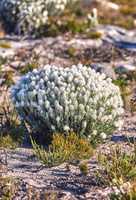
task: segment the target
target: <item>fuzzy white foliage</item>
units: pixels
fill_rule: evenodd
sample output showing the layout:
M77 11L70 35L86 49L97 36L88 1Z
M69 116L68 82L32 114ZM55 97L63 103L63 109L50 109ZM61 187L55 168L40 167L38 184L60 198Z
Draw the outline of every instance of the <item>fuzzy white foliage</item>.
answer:
M48 16L53 16L51 15L57 14L65 9L66 6L71 0L0 0L0 13L5 21L10 25L12 26L13 24L16 25L16 29L19 33L20 32L28 33L38 28L41 26L45 25L48 21ZM77 0L72 0L73 1L71 2L75 1Z
M122 100L120 94L119 88L113 84L111 78L106 78L105 74L96 73L93 69L87 67L80 64L76 66L74 65L70 68L64 68L53 66L47 65L43 68L39 70L35 69L20 79L20 81L12 88L11 93L12 100L18 112L22 119L27 121L31 126L32 128L37 130L43 127L47 128L52 132L66 132L73 129L76 133L88 135L90 137L95 135L96 138L98 135L105 138L105 134L110 134L114 130L121 127L122 123L121 118L123 111L123 105Z

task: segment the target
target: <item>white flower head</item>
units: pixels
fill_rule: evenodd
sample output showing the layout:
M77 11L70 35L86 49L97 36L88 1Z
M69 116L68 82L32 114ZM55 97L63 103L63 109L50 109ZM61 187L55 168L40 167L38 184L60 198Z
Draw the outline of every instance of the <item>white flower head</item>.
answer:
M64 131L68 132L70 129L68 125L66 125L63 127Z
M97 130L93 130L92 135L95 136L97 135Z
M105 140L107 137L107 136L103 131L100 135L101 139Z

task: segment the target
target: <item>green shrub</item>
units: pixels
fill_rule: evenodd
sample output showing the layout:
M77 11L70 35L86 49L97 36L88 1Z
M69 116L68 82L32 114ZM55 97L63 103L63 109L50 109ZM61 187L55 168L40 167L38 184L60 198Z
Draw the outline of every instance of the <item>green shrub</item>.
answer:
M136 156L136 144L134 144L132 149L129 153L124 150L118 145L115 146L110 148L110 152L107 154L106 154L99 152L98 155L98 160L101 166L103 167L105 174L104 179L105 177L105 182L110 185L115 183L120 184L120 182L122 183L132 180L136 178Z
M74 133L72 132L65 136L57 133L53 135L53 139L51 145L50 144L48 150L46 150L42 147L36 144L36 142L31 139L34 152L38 158L45 166L50 167L54 166L59 165L62 163L67 162L74 163L80 161L78 160L86 159L90 158L93 154L93 150L89 142L85 139L81 138L77 135Z
M109 192L109 196L111 200L117 199L118 200L134 200L136 196L136 189L135 185L136 177L136 143L134 142L135 143L128 146L129 150L125 150L125 149L118 145L111 147L109 152L108 153L104 153L98 152L98 161L101 167L97 172L98 180L106 186L110 186L111 188L111 192Z

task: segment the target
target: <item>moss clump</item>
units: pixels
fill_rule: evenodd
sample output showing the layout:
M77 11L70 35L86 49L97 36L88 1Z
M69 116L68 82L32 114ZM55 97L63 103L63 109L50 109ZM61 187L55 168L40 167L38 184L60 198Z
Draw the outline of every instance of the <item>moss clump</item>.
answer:
M61 28L65 31L63 32L71 32L75 34L76 33L84 33L87 27L87 24L82 20L80 20L72 18L71 19L69 18L66 22L66 23L61 25L60 28Z
M79 164L79 168L81 173L86 176L88 173L88 169L89 171L88 166L86 161L84 161Z
M95 31L91 31L87 33L87 37L91 39L100 39L102 37L102 33L100 32Z
M76 56L76 49L73 47L69 47L67 50L68 55L71 57L72 57Z
M0 44L0 48L4 48L7 49L11 48L11 44L10 43L5 41L1 41Z

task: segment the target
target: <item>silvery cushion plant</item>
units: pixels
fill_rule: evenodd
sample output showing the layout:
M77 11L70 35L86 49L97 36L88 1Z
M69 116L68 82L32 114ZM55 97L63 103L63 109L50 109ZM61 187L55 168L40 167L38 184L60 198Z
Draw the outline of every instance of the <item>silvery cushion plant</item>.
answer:
M57 14L65 9L65 7L68 3L72 1L77 1L75 0L0 0L0 12L1 16L7 24L9 26L13 29L13 26L17 33L23 32L21 33L29 33L33 31L46 24L47 24L48 20L48 16L51 16Z
M11 92L11 97L14 104L20 116L20 118L28 123L34 131L40 132L41 129L44 130L45 135L47 129L50 133L57 132L66 133L72 130L81 135L87 136L89 138L93 137L97 138L102 136L105 140L105 135L112 133L116 128L121 128L122 124L121 116L123 112L123 105L122 100L120 94L119 88L113 84L111 78L106 78L105 74L96 73L94 70L81 64L76 65L69 68L64 68L53 66L47 65L43 68L38 70L34 69L33 71L22 77L16 85L12 87Z

